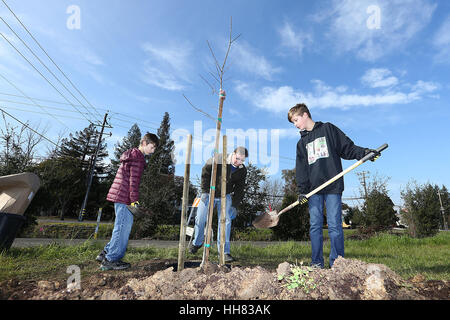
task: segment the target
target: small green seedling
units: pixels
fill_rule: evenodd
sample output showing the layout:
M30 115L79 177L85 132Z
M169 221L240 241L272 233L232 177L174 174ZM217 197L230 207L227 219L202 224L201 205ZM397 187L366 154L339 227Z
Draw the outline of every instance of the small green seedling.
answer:
M316 288L316 284L314 283L314 279L308 274L314 270L312 267L304 266L302 265L302 261L301 265L292 267L291 268L292 275L285 278L283 275L279 275L278 278L279 281L285 280L287 282L283 286L287 287L289 290L293 290L299 287L303 289L305 293L309 293L310 290Z

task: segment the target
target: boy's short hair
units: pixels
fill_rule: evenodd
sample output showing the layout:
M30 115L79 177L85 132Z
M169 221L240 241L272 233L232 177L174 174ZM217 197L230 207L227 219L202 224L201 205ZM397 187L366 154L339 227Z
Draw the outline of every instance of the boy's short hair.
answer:
M140 143L142 146L142 142L145 141L146 141L147 145L149 143L153 143L157 148L159 145L159 139L155 134L147 132L142 138Z
M245 147L239 146L241 147L237 147L234 151L234 153L237 153L241 155L245 155L246 159L248 156L248 151Z
M292 122L292 118L296 115L303 116L304 113L306 112L310 119L312 117L308 108L304 103L299 103L301 104L297 104L289 110L288 114L288 118L289 122Z

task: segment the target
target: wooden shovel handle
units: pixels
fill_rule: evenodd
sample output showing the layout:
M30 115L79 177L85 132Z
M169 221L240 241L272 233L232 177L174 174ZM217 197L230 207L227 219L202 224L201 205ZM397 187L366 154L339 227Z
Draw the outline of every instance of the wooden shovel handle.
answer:
M293 208L299 204L299 203L298 199L297 201L293 203L287 207L281 210L277 215L279 216L283 213Z
M324 188L335 181L343 176L347 173L354 169L369 159L375 154L371 153L366 156L349 167L345 170L341 172L334 177L324 183L305 195L306 199L310 197ZM287 211L291 209L299 204L299 203L298 199L297 201L293 203L279 212L278 216ZM376 150L380 152L384 150L389 146L385 143Z

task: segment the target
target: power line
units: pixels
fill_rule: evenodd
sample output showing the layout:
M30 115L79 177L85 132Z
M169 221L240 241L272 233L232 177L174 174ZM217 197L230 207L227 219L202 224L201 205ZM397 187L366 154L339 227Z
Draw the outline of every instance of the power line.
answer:
M48 141L57 147L59 147L58 145L40 133L30 127L26 124L21 121L7 112L1 108L0 109L1 111L20 123L32 131L40 136L44 139Z
M47 115L60 117L73 119L80 120L85 120L81 118L64 115L57 114L46 112L33 111L28 109L22 109L14 107L8 106L4 106L2 107L12 109L14 110L34 113L41 114L47 114ZM68 112L74 113L78 112L73 110L68 110L61 108L44 105L40 104L39 107ZM27 103L25 102L15 101L4 99L0 99L0 101L17 104L19 105L30 106L34 106L34 104ZM122 119L115 117L110 117L110 120L114 118L114 121L118 121L130 123L134 123L134 121L131 121ZM128 127L116 124L114 126L126 129L131 129ZM152 129L156 129L158 128L147 126L149 125L144 125L147 127Z
M94 110L97 114L97 115L101 117L100 113L96 110L96 109L86 98L80 91L67 76L55 62L49 55L46 51L31 33L28 29L16 15L4 0L2 0L2 1L8 9L13 15L16 19L40 48L45 54L48 58L63 75L69 82L72 86Z
M145 120L122 113L118 112L112 111L109 109L100 107L96 107L100 110L109 112L113 114L115 119L121 119L116 116L117 115L121 115L128 118L137 120L137 122L141 122L144 126L149 126L144 123L147 123L153 125L158 125L158 123L157 122ZM46 99L37 98L33 98L34 100L41 101L58 104L63 105L72 105L70 104L65 102ZM0 92L0 95L4 95L16 97L23 98L24 96L12 94L8 93ZM54 108L56 107L52 107L43 105L45 107L50 108ZM18 103L20 104L20 102L7 101L9 102ZM75 112L77 111L67 110L69 112ZM124 121L126 121L133 122L128 120L123 120ZM153 127L149 127L154 129L156 129Z
M110 115L110 119L114 119L121 122L134 123L141 123L146 122L153 125L153 123L149 121L144 120L118 112L110 112L114 115ZM60 101L51 100L47 99L33 98L34 100L38 100L58 104L66 105L68 104ZM281 161L288 162L297 161L293 158L278 155ZM64 110L68 112L75 112L77 111L67 110L51 106L41 105L43 107L58 110ZM122 119L116 116L116 114L125 116L132 119L136 119L138 121L133 121ZM0 99L0 101L4 101L14 103L28 105L30 104L15 101ZM4 95L16 97L23 97L23 96L0 92L0 95ZM148 126L150 125L142 124L149 128L157 130L159 128ZM119 125L115 125L115 126L127 129L130 128L123 126ZM101 110L110 111L108 108L108 110L100 107L97 108ZM199 141L201 140L195 139L193 141Z
M18 54L22 56L22 58L26 60L33 68L33 69L41 75L47 82L48 83L68 102L71 103L52 83L30 62L10 41L6 38L4 34L0 32L0 35L15 49ZM84 114L79 111L72 103L71 105L91 123L93 122L91 120L84 116Z
M95 118L95 115L94 115L80 102L78 98L73 95L73 94L59 79L46 65L23 40L11 27L1 16L0 18L14 34L24 45L33 55L47 70L66 90L74 98L84 107L89 114Z
M78 120L85 120L81 118L65 115L56 114L52 113L46 112L33 111L28 109L22 109L14 107L8 106L2 106L5 108L11 109L19 111L29 112L39 114L46 114L51 116L55 116L64 118L68 118ZM77 113L77 111L62 109L64 108L50 107L52 106L38 105L41 107L68 112ZM33 106L33 104L15 101L8 100L4 99L0 99L0 101L12 103L22 105L29 106ZM130 123L134 123L133 121L125 120L113 117L110 117L110 120L113 119L116 121L126 122ZM129 129L129 127L122 126L117 124L113 126ZM149 128L153 129L157 129L157 128L146 126Z
M32 98L28 97L24 92L13 83L5 77L0 73L0 77L2 78L17 90L29 99L35 105L42 109L45 112L45 111L42 106L41 106L35 102ZM55 120L59 122L68 129L70 129L69 127L54 116L47 112L46 113L47 114L54 118Z
M23 109L18 108L14 107L7 106L3 106L3 108L5 108L19 111L28 112L39 114L48 114L50 113L46 113L37 111L34 111ZM55 115L56 116L57 116L70 119L79 120L84 120L84 119L76 117L60 115ZM50 114L51 115L53 115L54 114Z
M39 105L40 107L50 109L62 111L67 112L78 113L78 112L73 110L69 110L62 108L55 107L44 105ZM32 104L24 102L10 100L4 99L0 99L0 101L21 105L30 106L34 106L36 105ZM31 110L30 112L32 112Z

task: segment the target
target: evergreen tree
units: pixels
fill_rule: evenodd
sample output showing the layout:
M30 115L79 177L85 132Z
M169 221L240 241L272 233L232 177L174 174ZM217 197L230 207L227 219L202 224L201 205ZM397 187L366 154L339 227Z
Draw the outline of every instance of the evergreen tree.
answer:
M394 209L394 204L390 198L387 193L382 190L374 190L369 193L364 206L362 213L364 217L364 226L377 230L389 229L395 226L395 223L399 220L396 216L396 212Z
M376 173L372 178L367 181L365 179L361 181L360 193L361 197L365 199L364 205L360 210L356 210L352 222L360 228L364 229L363 232L372 231L385 230L394 227L398 220L394 208L394 204L388 195L387 184L388 178L379 177Z
M60 149L56 153L57 156L63 156L72 157L81 160L82 170L88 172L91 166L98 143L99 134L96 129L94 124L91 124L82 131L77 131L74 135L70 134L68 140L67 138L62 140ZM94 177L105 173L106 166L102 160L109 155L106 149L106 144L103 137L97 156L94 172Z
M309 213L307 205L298 205L287 212L281 215L278 225L273 228L274 234L275 237L280 240L297 240L295 241L309 240ZM282 177L285 182L285 195L283 199L282 208L286 207L298 200L298 193L295 178L295 169L282 171Z
M58 215L62 221L69 213L76 215L76 208L79 208L85 192L84 183L84 176L81 167L81 160L71 157L62 156L44 160L35 167L34 171L39 177L41 181L41 186L34 199L30 210L36 210L35 214L43 212L49 215Z
M123 138L122 142L118 142L115 144L114 155L114 159L111 159L111 171L113 175L114 175L118 168L120 164L120 157L126 150L139 147L141 136L142 138L141 132L139 127L135 122L128 132L127 136Z
M284 187L284 193L287 194L298 194L297 188L297 184L295 178L295 169L284 169L286 170L282 170L282 178L285 182Z
M174 141L170 137L170 120L169 113L165 112L164 116L159 129L157 130L157 134L160 140L159 147L155 150L154 154L150 158L149 165L156 166L159 173L169 175L175 175L175 164L173 160L174 148Z
M439 231L440 209L440 205L437 192L439 188L428 183L422 186L418 185L414 180L407 185L406 189L401 191L401 195L405 205L406 211L403 215L403 218L408 226L409 234L413 237L425 237L434 235Z
M239 207L238 214L236 218L233 222L233 227L245 227L250 226L252 222L256 217L256 213L259 211L264 211L264 205L267 201L266 202L267 195L261 189L261 185L266 179L266 175L263 169L258 168L250 163L247 167L247 172L246 181L244 189L244 194L243 198Z
M98 145L99 147L93 173L91 187L89 193L88 202L86 208L86 218L94 218L97 213L98 207L105 203L106 194L108 190L106 186L109 182L107 177L108 171L108 167L104 162L104 158L108 156L107 147L105 140L102 136L101 144L98 144L99 135L94 124L91 124L82 131L77 131L74 135L70 134L68 138L62 140L60 149L55 152L57 157L67 157L79 160L77 163L82 173L78 175L78 181L83 187L81 194L81 199L84 199L95 154ZM76 216L83 200L80 200L79 207L70 212L71 215Z
M142 177L140 187L140 203L145 207L151 210L153 214L151 218L147 217L149 223L142 223L149 226L148 232L144 230L139 233L142 234L151 233L150 226L157 224L164 224L173 222L176 211L176 192L174 175L175 173L175 166L172 157L174 147L174 143L170 136L170 120L169 115L166 111L160 126L157 132L160 140L159 146L152 155L149 156L147 168L145 170Z

